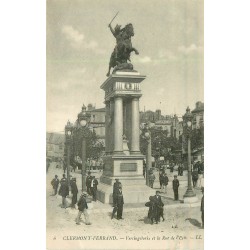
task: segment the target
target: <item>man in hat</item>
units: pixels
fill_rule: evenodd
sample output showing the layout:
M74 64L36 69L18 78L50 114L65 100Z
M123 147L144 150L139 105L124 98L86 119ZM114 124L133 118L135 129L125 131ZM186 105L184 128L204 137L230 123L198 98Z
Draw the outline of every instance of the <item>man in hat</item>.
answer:
M87 193L90 195L91 195L91 182L92 178L90 170L88 173L88 177L87 175L86 180Z
M76 224L79 225L80 225L80 221L82 213L84 214L85 220L85 224L87 225L91 225L90 221L89 220L89 216L87 211L88 207L87 203L86 198L88 194L86 192L82 192L81 196L78 202L78 210L79 210L78 214L76 218Z
M57 175L55 175L55 178L51 181L51 185L53 186L54 191L54 195L58 194L57 193L58 188L59 184L59 180Z
M202 228L204 228L204 187L202 187L201 190L203 195L201 201L201 214L202 224Z
M162 183L164 192L167 193L167 189L168 181L169 181L168 177L166 173L164 173L163 178L163 179Z
M164 220L163 210L163 207L164 205L161 199L160 192L161 191L156 191L156 195L154 197L154 201L156 208L156 223L160 222L160 218L161 216L164 222L165 218Z
M60 180L60 184L65 181L67 181L65 175L66 174L63 174L63 178Z
M114 208L112 214L111 218L112 220L114 216L117 211L117 220L123 219L122 216L123 211L123 207L124 201L122 191L122 187L123 186L119 185L118 191L115 196L114 198L113 196L114 201L114 205L113 203Z
M77 203L77 199L78 189L76 183L76 178L72 178L72 180L70 184L71 184L72 201L71 206L73 208L75 208L75 204Z
M62 178L61 183L61 185L59 191L59 195L63 196L62 197L62 203L61 207L64 208L68 207L67 206L66 202L66 198L69 194L69 189L66 178L64 181Z
M174 200L179 200L178 193L179 184L179 180L177 179L177 175L174 175L174 179L172 183L173 185L174 196Z
M161 169L159 175L160 189L164 188L163 185L164 171L162 170Z
M118 178L117 179L116 177L115 182L113 185L113 203L115 203L115 197L119 190L119 186L123 186L122 185Z
M98 183L97 178L96 180L94 175L91 181L91 193L93 197L93 201L96 201L96 198L97 188Z

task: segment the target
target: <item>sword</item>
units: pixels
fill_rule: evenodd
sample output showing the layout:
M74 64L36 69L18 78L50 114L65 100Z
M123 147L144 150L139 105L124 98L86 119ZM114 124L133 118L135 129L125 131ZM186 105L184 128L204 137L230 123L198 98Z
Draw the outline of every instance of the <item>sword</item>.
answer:
M110 22L109 25L111 25L111 24L118 14L119 12L119 10Z

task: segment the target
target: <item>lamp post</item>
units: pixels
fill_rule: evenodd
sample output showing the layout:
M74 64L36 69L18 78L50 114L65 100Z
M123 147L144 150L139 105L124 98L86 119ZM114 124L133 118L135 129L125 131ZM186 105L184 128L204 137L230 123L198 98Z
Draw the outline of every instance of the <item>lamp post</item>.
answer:
M189 107L187 107L185 115L183 116L184 134L185 138L186 136L188 147L188 187L185 194L184 195L184 201L185 203L185 198L189 198L196 197L196 194L193 192L191 180L191 140L192 124L192 120L193 116L191 112Z
M67 159L67 179L68 185L70 188L70 180L69 169L70 165L71 143L72 132L73 128L72 124L68 121L65 127L65 135L66 143Z
M86 107L83 103L82 110L78 115L78 125L81 130L82 144L82 172L81 170L82 178L82 191L86 191L85 179L86 177L86 139L88 132L88 124L90 120L90 114L86 113Z
M148 123L147 122L144 128L144 136L147 141L147 145L146 162L146 185L149 186L149 171L152 167L152 159L151 150L152 152L151 145L151 139L150 124Z

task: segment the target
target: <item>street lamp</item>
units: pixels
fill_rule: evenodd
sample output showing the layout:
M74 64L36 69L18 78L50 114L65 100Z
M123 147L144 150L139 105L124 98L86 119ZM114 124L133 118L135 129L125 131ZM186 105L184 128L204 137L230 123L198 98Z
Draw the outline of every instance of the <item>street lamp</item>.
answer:
M82 176L82 191L86 191L85 179L86 173L86 138L88 134L88 124L90 120L90 116L92 116L88 113L86 113L86 107L83 103L82 110L78 115L78 124L81 130L82 140L82 172L81 170Z
M71 143L72 132L73 128L72 124L68 121L65 127L65 132L66 146L67 150L66 148L67 154L67 179L68 185L70 188L70 180L69 169L70 165Z
M192 123L193 116L192 114L189 107L187 107L185 115L183 116L183 120L184 136L186 137L188 145L188 187L185 194L184 195L184 201L185 199L185 198L189 198L196 197L196 194L193 192L191 180L191 141Z
M149 186L149 171L152 167L152 163L151 146L151 139L150 124L147 122L144 127L144 137L147 141L147 145L146 162L146 185Z

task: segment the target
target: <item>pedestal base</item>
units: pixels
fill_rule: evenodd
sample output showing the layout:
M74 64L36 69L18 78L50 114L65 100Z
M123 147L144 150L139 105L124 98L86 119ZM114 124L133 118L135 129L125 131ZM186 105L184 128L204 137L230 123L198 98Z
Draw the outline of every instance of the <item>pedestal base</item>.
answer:
M118 156L114 154L104 157L104 165L105 163L103 174L100 178L100 184L98 185L97 198L100 202L113 204L113 185L116 179L118 178L122 185L122 190L124 198L124 203L143 203L149 201L149 196L154 195L156 191L146 186L146 179L142 176L143 170L143 162L144 156L140 154L136 155L122 155Z
M150 188L144 184L145 185L126 185L121 179L122 185L122 190L124 199L124 203L145 203L149 200L149 196L155 195L155 190ZM112 204L113 202L113 186L108 185L101 183L98 186L97 195L97 199L102 202L107 204Z

